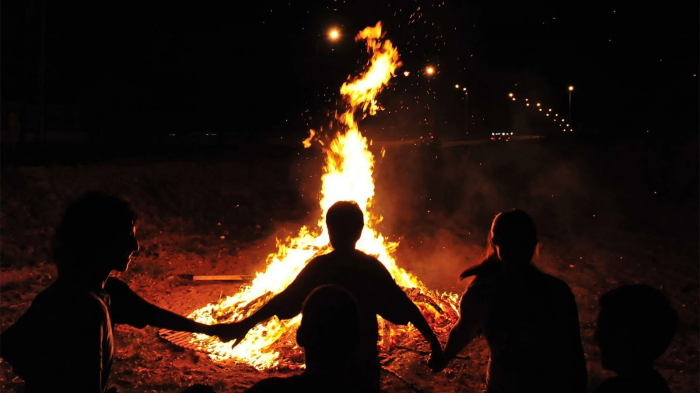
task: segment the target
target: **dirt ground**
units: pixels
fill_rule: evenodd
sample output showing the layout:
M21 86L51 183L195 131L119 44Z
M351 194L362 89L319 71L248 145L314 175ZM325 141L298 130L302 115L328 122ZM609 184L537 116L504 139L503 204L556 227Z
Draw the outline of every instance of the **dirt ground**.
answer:
M675 393L699 391L699 304L697 198L668 198L652 206L656 184L626 191L630 187L654 182L655 174L647 174L611 189L618 179L601 180L586 161L562 161L546 178L533 179L528 198L493 186L507 155L494 158L494 153L449 153L436 172L458 165L468 174L441 176L437 194L416 194L415 189L424 189L428 178L392 193L411 172L404 155L402 165L392 165L390 150L384 169L379 161L377 206L386 203L387 236L401 241L397 257L400 265L415 273L431 288L461 293L467 284L456 279L461 270L478 261L483 252L488 222L497 212L517 205L531 212L540 227L542 247L534 263L543 270L568 282L576 296L591 390L612 375L601 368L599 352L593 341L599 296L622 284L645 283L664 291L680 314L680 326L671 347L655 364ZM275 239L292 234L302 225L315 222L319 213L315 204L322 158L309 152L284 151L261 158L221 158L114 162L85 165L51 165L3 169L1 211L0 324L3 332L26 311L35 295L55 279L56 273L49 256L48 244L67 202L88 190L99 189L129 197L139 216L137 234L142 248L133 258L130 270L119 275L136 292L157 305L184 314L237 290L236 283L194 283L178 278L178 274L250 274L263 268L266 255L275 251ZM299 372L288 370L258 371L244 364L212 362L205 354L179 348L159 338L155 328L116 327L116 354L111 380L121 391L148 392L178 392L194 382L212 385L217 392L239 392L264 378ZM428 346L419 338L382 353L383 388L391 392L478 392L483 389L488 353L484 339L472 342L444 372L433 374L426 365ZM22 381L1 361L0 383L3 392L22 392ZM466 179L483 191L476 196L454 189ZM659 216L680 210L668 225L657 225ZM557 191L541 191L538 198L532 197L539 184L545 184ZM644 220L630 220L646 209L655 213ZM483 169L481 154L491 156L491 169ZM545 203L561 196L568 199L553 208ZM575 197L578 186L587 188L586 197ZM453 199L470 200L469 206L453 203ZM647 196L625 199L639 192ZM582 214L566 216L574 208ZM432 200L437 196L441 198L438 207ZM691 218L681 225L684 214Z

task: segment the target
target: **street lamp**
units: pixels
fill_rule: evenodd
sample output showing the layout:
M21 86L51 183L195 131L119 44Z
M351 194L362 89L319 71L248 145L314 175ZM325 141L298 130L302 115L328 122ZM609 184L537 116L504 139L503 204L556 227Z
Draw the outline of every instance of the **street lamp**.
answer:
M332 28L328 33L328 37L331 41L335 41L340 37L340 33L338 29L336 28Z
M427 66L425 70L426 74L429 76L430 76L434 75L435 71L434 67L432 66Z
M569 111L568 116L571 120L572 112L572 93L574 89L573 85L568 87L569 95Z

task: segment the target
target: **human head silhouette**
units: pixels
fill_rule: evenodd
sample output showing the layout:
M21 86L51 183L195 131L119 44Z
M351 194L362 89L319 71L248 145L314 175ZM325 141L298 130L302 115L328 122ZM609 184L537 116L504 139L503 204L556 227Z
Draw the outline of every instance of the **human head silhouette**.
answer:
M666 297L662 293L648 285L626 285L605 293L600 300L600 310L595 338L600 348L603 368L619 372L651 367L652 362L664 353L669 346L675 334L678 316Z
M535 224L531 217L523 211L518 209L506 212L501 212L494 218L489 236L489 245L502 261L514 263L529 263L534 255L538 241Z
M138 243L135 237L134 226L135 214L128 203L119 198L107 195L101 192L90 192L69 204L55 233L52 243L53 261L57 266L59 276L66 276L78 273L89 273L107 276L112 270L125 271L128 267L131 254L138 249Z
M359 320L359 307L353 295L345 289L336 285L322 285L313 290L305 300L302 311L302 321L297 333L297 341L298 345L305 348L307 367L309 362L320 362L330 364L335 364L350 359L354 353L358 344L360 331Z
M343 250L354 249L356 244L360 237L364 226L364 217L362 211L356 202L352 201L339 201L332 205L327 212L326 220L331 244L335 250Z

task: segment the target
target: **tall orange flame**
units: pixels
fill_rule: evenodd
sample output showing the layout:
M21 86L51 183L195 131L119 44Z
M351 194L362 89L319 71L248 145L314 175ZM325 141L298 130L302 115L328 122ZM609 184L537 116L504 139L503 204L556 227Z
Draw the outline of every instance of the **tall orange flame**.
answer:
M350 82L342 85L341 92L348 102L348 109L337 118L346 128L345 132L338 133L326 151L326 163L323 176L320 202L322 214L314 228L302 227L296 237L277 242L278 251L268 256L265 271L257 274L255 280L239 292L194 311L189 317L206 324L238 321L252 314L276 294L284 290L313 257L330 251L325 218L328 208L339 200L353 200L357 202L365 214L365 227L357 245L358 249L375 256L384 264L398 284L411 294L429 321L436 321L440 318L454 320L457 312L457 294L441 294L428 290L420 280L397 265L393 255L399 243L389 241L374 228L383 218L372 213L372 203L375 191L373 178L374 158L368 147L367 139L360 133L354 114L360 108L363 115L374 115L380 107L376 100L377 95L387 86L396 69L401 65L398 52L389 40L382 41L382 27L380 22L373 27L367 27L357 35L356 40L366 40L368 52L372 55L368 69ZM298 352L293 337L301 318L297 317L283 322L275 317L255 327L240 344L233 348L230 343L222 343L216 338L200 334L193 335L192 342L200 349L209 353L214 360L236 359L261 370L277 366L280 360L280 349L287 348ZM407 331L413 328L405 328L400 331Z

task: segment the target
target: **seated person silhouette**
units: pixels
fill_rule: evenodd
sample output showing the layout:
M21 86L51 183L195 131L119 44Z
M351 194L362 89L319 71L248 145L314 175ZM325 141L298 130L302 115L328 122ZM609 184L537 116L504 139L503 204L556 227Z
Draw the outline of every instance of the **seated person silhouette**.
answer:
M347 290L336 285L326 285L315 288L305 301L302 310L302 321L297 333L297 344L304 348L306 369L301 375L284 378L271 378L260 381L246 392L253 393L282 392L362 392L355 356L360 334L360 312L356 300Z
M12 365L14 372L25 381L25 392L105 392L114 354L113 330L114 324L128 324L141 329L147 325L177 330L217 335L223 325L210 326L201 324L151 304L129 289L126 283L108 275L113 271L125 271L128 267L132 253L138 250L134 223L135 215L128 204L120 199L97 192L91 192L71 203L67 209L53 239L52 245L53 259L58 269L58 279L35 297L30 307L13 326L0 335L0 356Z
M488 392L586 392L587 373L580 335L578 315L574 295L566 283L540 271L531 262L538 243L535 224L528 214L519 210L499 213L493 221L489 237L489 248L486 259L479 265L463 272L461 278L477 275L461 299L461 317L451 331L442 362L437 362L437 370L441 369L480 333L484 335L491 353L487 373Z
M233 325L229 336L237 338L236 345L257 324L275 316L281 319L290 319L301 312L303 301L316 287L327 284L335 284L348 290L356 299L360 308L360 324L361 328L357 354L357 360L365 381L371 381L370 385L364 387L362 391L380 391L380 367L377 348L378 332L377 315L395 324L405 325L410 322L416 327L430 344L433 358L437 358L441 353L440 343L418 308L395 282L384 265L375 258L355 249L355 245L360 238L364 224L363 212L355 202L347 201L339 201L328 209L326 221L333 251L315 258L309 262L290 285L251 316Z
M665 380L652 366L653 362L665 352L674 338L678 317L676 312L670 305L668 300L661 292L647 285L627 285L608 292L601 297L597 328L595 338L600 348L603 367L616 372L617 376L606 381L595 391L599 393L640 392L670 392Z

